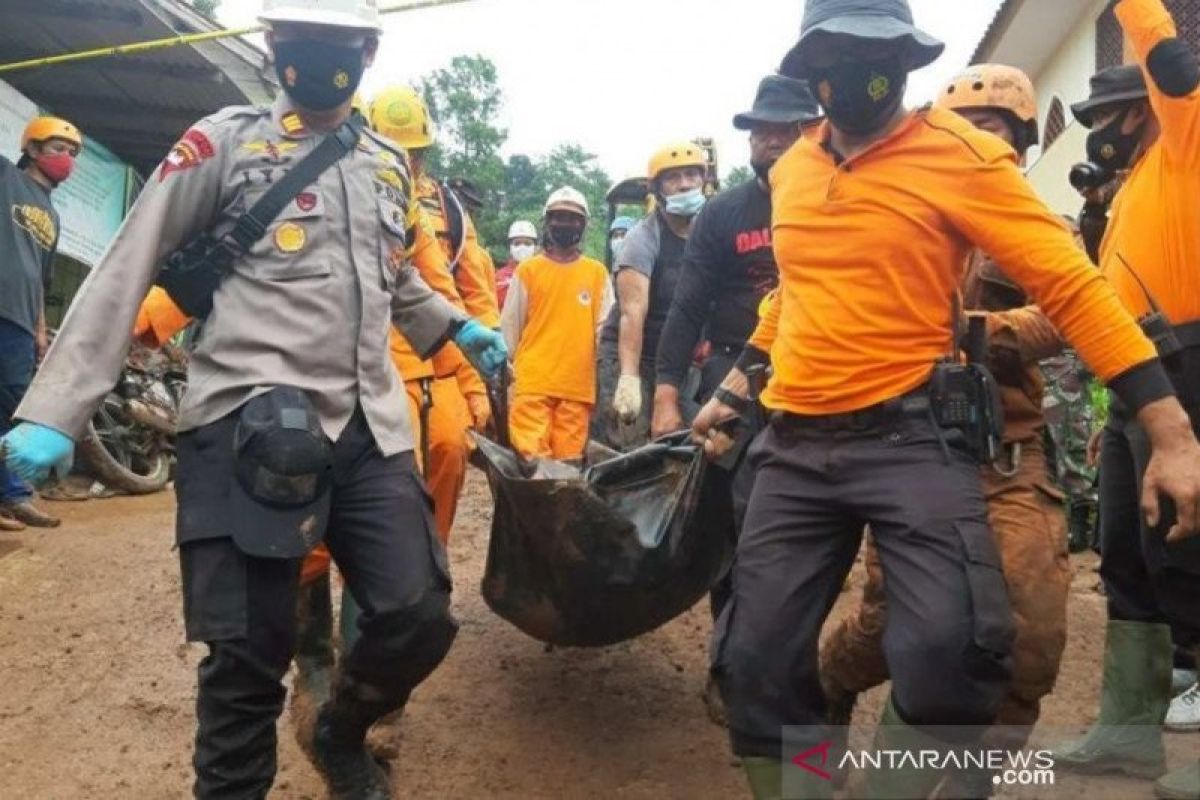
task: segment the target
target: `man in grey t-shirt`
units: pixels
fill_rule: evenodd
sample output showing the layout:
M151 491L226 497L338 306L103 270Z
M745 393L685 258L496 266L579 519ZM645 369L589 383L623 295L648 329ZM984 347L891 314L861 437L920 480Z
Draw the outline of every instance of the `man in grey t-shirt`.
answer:
M599 395L592 436L621 449L630 449L648 441L658 342L677 285L686 239L694 218L705 202L704 188L707 171L707 156L703 149L691 142L678 142L660 149L651 159L648 173L657 208L628 233L614 268L617 302L602 331L598 372Z
M49 199L52 190L69 177L83 143L79 131L68 121L41 116L28 124L22 138L22 155L16 164L0 156L0 263L0 435L7 433L13 424L12 416L30 384L37 361L44 355L47 343L44 301L58 242L59 219ZM39 510L31 503L32 492L29 486L6 470L0 458L0 530L21 530L26 526L57 527L59 520Z

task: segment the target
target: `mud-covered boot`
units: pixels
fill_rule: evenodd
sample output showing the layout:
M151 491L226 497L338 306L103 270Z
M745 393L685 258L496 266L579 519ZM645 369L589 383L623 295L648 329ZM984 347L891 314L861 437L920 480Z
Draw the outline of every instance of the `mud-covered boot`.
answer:
M295 656L296 671L290 703L290 714L296 741L311 759L311 746L318 710L331 698L335 658L332 629L332 614L329 574L300 587L297 600L297 648Z
M336 683L333 699L322 708L318 715L311 747L315 766L327 783L331 800L389 800L392 796L388 775L370 753L366 745L366 735L372 724L402 705L405 698L397 698L382 690L342 676Z
M1083 738L1063 745L1053 751L1056 765L1066 769L1088 774L1119 773L1142 778L1156 778L1165 771L1165 755L1162 736L1162 726L1169 705L1172 662L1172 647L1169 626L1112 620L1108 623L1103 672L1103 679L1099 718Z

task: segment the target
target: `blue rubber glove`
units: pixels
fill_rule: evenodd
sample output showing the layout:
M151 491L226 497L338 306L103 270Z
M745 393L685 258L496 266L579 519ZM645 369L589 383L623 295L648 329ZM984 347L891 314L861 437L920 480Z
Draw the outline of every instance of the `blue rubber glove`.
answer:
M62 477L66 477L72 465L74 449L73 440L55 429L33 423L24 422L19 424L0 440L0 448L3 452L7 469L21 478L36 485L44 483L53 472Z
M501 334L488 328L475 320L469 320L455 333L454 340L474 367L487 379L495 379L507 365L509 356L504 338Z

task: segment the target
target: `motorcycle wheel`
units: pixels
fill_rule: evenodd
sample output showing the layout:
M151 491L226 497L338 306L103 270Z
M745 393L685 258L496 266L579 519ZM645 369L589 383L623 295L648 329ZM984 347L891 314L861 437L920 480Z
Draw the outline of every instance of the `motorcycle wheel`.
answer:
M122 419L119 399L108 398L90 422L85 435L78 445L78 454L87 471L108 488L134 495L148 494L161 491L169 481L171 472L171 459L168 453L156 447L151 440L154 434L135 430ZM137 440L144 442L140 447Z

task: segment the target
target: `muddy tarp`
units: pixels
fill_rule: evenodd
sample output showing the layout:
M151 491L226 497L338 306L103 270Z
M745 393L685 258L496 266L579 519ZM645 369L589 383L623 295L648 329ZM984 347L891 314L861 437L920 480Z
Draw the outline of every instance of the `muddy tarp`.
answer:
M665 624L699 601L730 564L733 555L732 512L728 481L720 469L709 468L699 450L676 439L652 444L626 455L615 457L582 472L555 462L540 462L536 469L522 463L512 451L480 437L478 455L484 462L496 504L482 594L494 612L537 640L561 646L604 646L633 638Z

